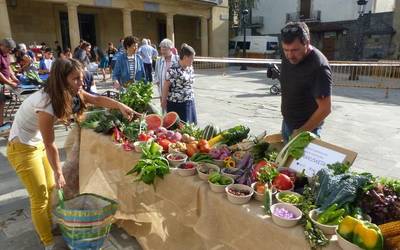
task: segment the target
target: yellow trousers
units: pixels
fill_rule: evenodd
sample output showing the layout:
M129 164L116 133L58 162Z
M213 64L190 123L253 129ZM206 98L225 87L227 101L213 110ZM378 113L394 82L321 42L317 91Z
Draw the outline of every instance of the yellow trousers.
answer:
M55 183L53 171L48 161L45 150L44 145L41 144L35 147L21 143L17 140L9 141L7 148L7 156L11 165L15 170L19 178L27 190L29 195L31 210L33 224L41 240L45 246L49 245L53 243L53 236L51 232L51 196L52 190L54 189Z

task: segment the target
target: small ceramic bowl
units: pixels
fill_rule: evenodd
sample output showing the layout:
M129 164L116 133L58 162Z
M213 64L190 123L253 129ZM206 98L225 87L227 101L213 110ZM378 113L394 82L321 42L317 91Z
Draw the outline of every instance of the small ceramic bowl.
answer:
M317 221L318 217L318 214L317 209L314 209L309 212L309 216L314 225L320 229L321 229L322 232L327 235L334 235L336 232L337 227L338 229L338 225L328 225L322 224Z
M188 157L186 154L180 153L171 153L167 155L167 160L168 160L171 167L176 167L181 164L187 161ZM182 159L175 159L173 158L178 157Z
M298 196L296 197L300 198L302 201L303 197L301 194L295 192L289 191L280 191L282 192L278 192L275 197L276 197L276 200L281 203L286 203L297 206L301 204L301 202L299 203L293 204L295 203L286 202L282 200L282 198L283 196L288 194Z
M254 190L250 187L246 185L238 184L230 184L232 185L228 185L225 189L226 194L227 192L227 197L230 202L234 204L244 204L249 202L254 192ZM234 194L233 195L232 190L235 191L243 191L249 193L245 195L240 195Z
M179 175L186 177L186 176L190 176L195 175L196 171L196 167L198 166L198 163L188 161L190 162L186 162L179 164L176 170ZM188 169L183 168L184 163L185 164L193 164L193 167Z
M223 185L215 184L209 181L208 182L210 187L213 192L221 193L225 192L225 188L230 185L234 183L234 180L232 178L228 177L225 178L229 178L231 181L232 182L226 185Z
M300 220L302 216L302 214L301 210L297 208L297 207L290 204L284 203L277 203L273 205L272 205L270 209L271 210L272 218L273 222L278 225L282 227L293 227L297 225L297 224ZM283 208L290 212L294 214L294 218L288 219L290 218L284 218L279 216L275 214L276 212L275 210L279 208Z
M213 160L215 164L216 165L221 168L224 168L225 166L224 160L217 160L215 159Z
M257 189L256 191L255 186L257 182L253 182L255 183L252 183L251 187L253 188L254 192L254 198L258 201L259 201L263 202L265 198L265 193L261 193L257 192ZM273 186L272 188L272 196L274 197L276 195L277 191ZM266 183L265 185L267 185Z
M223 168L222 167L221 173L224 177L225 176L232 178L232 179L236 180L236 178L240 177L240 175L232 174L227 173L228 168ZM229 169L233 170L237 170L239 168L229 168Z
M335 230L335 232L337 236L337 240L340 247L344 250L362 250L362 248L361 248L349 241L344 238L339 234L337 230Z
M216 165L208 163L199 163L199 165L197 167L197 171L199 178L205 181L208 181L208 179L210 172L220 172L220 168ZM205 173L206 172L208 173Z

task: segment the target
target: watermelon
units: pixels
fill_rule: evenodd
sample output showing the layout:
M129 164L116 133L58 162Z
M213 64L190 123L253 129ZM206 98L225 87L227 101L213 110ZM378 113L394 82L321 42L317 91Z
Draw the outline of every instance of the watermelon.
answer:
M162 117L156 114L150 114L145 117L145 119L147 126L147 130L155 130L160 127L161 127L163 122Z
M163 119L163 127L164 127L170 130L174 130L178 128L179 126L180 120L179 115L175 112L170 112L166 114Z
M203 131L202 138L207 139L205 140L210 140L212 138L216 136L221 132L219 128L218 127L211 124L205 127Z

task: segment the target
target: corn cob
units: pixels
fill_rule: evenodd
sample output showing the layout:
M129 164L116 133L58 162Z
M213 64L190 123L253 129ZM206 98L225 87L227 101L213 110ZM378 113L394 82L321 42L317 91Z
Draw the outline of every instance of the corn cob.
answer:
M400 236L400 220L396 221L395 221L387 223L380 225L379 224L379 228L381 229L382 234L385 239L395 236Z
M386 249L396 250L400 249L400 235L398 235L393 237L387 238L385 240L385 245Z

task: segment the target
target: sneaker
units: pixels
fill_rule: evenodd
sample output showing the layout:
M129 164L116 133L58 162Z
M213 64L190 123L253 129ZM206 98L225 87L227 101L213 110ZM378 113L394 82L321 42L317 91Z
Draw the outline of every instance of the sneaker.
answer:
M4 122L6 123L2 123L4 124L0 126L0 133L6 132L7 131L11 129L11 127L12 123L10 122Z

